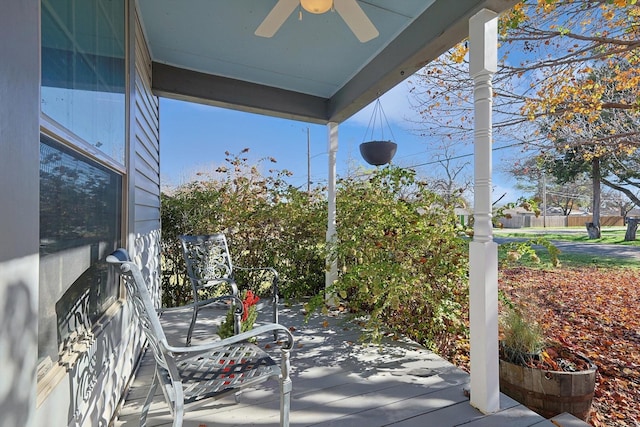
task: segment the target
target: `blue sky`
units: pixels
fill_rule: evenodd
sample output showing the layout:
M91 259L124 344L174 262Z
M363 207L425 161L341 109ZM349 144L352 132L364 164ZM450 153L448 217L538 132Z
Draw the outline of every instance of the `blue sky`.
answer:
M289 169L293 174L289 182L306 189L307 177L307 128L310 134L311 182L322 183L326 182L328 168L327 141L327 126L281 119L203 105L165 99L161 99L160 106L161 122L161 179L163 185L178 185L194 178L196 172L211 172L218 166L224 163L225 152L238 153L245 148L249 148L248 158L253 161L267 156L277 159L276 169ZM373 104L339 125L339 147L337 157L337 172L340 177L361 167L370 168L359 154L359 144L370 139L373 130L375 139L380 139L382 130L385 140L392 139L399 145L393 164L407 167L432 161L430 152L437 143L418 136L414 130L416 125L409 120L417 117L410 104L408 83L403 82L381 97L381 105L391 129L385 125L383 129L379 124L372 130L369 126L373 110ZM496 199L506 191L508 195L503 201L516 199L519 195L510 188L511 181L497 170L499 161L510 156L505 151L494 151L494 194ZM456 156L473 152L473 146L456 147ZM436 165L426 165L417 171L431 174L437 170ZM468 167L467 176L473 177L472 165ZM472 156L462 160L472 163Z

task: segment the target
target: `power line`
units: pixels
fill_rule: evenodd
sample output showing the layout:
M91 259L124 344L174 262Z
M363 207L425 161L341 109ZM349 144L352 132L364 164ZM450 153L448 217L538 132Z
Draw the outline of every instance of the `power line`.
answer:
M412 169L417 167L430 165L439 163L442 160L433 160L431 161L417 164L404 167L402 168L408 169ZM492 148L491 152L492 151L496 151L523 145L527 142L519 142L499 147ZM474 152L452 157L446 160L455 160L463 158L470 157L474 156ZM326 179L318 179L313 181L314 185L315 184L326 182ZM353 175L357 178L368 175L365 173ZM424 153L423 152L413 154L412 156ZM325 153L320 153L313 157L315 157L321 154L327 154ZM402 158L410 157L409 155L401 157Z
M570 199L579 199L587 197L588 196L577 194L564 193L551 190L547 190L547 193L553 196L562 197Z
M504 149L511 148L522 145L526 144L526 142L519 142L513 144L507 145L500 147L492 148L491 152L492 151L496 151ZM429 165L433 164L440 163L441 160L434 160L427 162L418 164L406 167L408 168L412 168ZM474 156L474 153L465 154L448 158L446 160L455 160L463 158L470 157Z

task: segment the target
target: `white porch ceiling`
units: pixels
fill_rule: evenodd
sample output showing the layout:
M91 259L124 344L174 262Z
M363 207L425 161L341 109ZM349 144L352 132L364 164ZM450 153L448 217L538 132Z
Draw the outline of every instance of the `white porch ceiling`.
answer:
M150 46L153 64L153 89L156 95L317 123L340 122L346 119L468 35L468 19L483 7L500 12L517 2L512 0L358 0L359 4L381 34L367 43L360 43L337 12L315 15L302 10L302 21L297 8L272 38L254 36L254 32L278 0L138 0L141 21Z

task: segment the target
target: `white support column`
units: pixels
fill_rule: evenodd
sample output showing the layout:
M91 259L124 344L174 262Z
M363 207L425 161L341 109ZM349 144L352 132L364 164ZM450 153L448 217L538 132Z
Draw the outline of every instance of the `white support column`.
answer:
M328 187L327 191L328 195L328 219L326 237L326 241L328 245L335 241L336 237L336 158L338 147L338 123L331 122L327 124L328 138ZM325 278L325 288L328 288L337 278L337 260L327 259ZM325 294L327 304L334 305L334 300L333 295Z
M497 246L492 237L492 191L491 187L492 165L492 76L497 70L497 28L498 14L484 8L469 20L470 64L470 74L474 81L475 128L474 139L474 237L470 245L470 347L471 369L471 404L485 414L499 411L498 317L498 269Z

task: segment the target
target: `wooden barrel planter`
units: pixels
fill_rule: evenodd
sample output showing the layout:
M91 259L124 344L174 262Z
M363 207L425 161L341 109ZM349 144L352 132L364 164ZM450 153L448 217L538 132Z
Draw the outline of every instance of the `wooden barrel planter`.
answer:
M587 359L590 369L572 372L554 371L525 367L500 360L499 365L500 388L501 392L526 406L535 412L548 419L564 412L568 412L584 421L588 421L595 388L596 366Z

